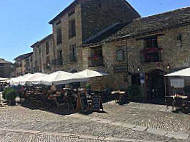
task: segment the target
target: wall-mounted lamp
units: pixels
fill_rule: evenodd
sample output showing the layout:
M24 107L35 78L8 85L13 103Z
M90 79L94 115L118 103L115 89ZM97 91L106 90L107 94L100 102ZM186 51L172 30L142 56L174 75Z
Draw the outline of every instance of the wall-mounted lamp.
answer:
M140 71L140 67L138 65L137 71L139 72Z
M170 64L168 62L167 67L167 69L170 69Z

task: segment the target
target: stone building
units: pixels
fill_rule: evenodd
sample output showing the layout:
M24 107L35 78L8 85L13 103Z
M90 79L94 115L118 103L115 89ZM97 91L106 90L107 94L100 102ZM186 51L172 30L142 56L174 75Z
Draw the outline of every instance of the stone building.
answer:
M83 68L88 68L107 72L110 75L101 80L97 80L96 82L92 82L96 88L109 86L114 89L125 89L131 85L137 85L141 87L145 99L153 99L157 97L161 98L165 96L166 91L165 87L167 87L169 83L164 77L165 74L175 70L181 69L190 66L190 7L188 7L164 13L147 17L134 19L132 22L125 23L125 26L110 36L109 37L110 31L115 30L116 26L104 31L96 36L92 37L88 42L82 45Z
M53 35L51 34L47 36L41 40L35 43L31 46L33 49L33 66L34 64L33 68L34 72L40 72L49 73L54 71L54 68L56 64L55 51L53 39Z
M0 77L9 78L11 74L12 70L12 63L5 60L1 58L0 59Z
M57 65L51 67L55 70L63 70L71 72L75 72L81 69L83 63L82 60L82 54L81 48L77 48L91 37L95 35L104 29L121 21L126 22L132 21L132 20L141 16L124 0L76 0L49 22L52 26L53 30L53 37L55 53L55 60L54 65Z
M23 75L27 73L33 73L33 52L25 54L19 56L14 59L15 61L14 66L14 70L12 74L14 76L18 76Z

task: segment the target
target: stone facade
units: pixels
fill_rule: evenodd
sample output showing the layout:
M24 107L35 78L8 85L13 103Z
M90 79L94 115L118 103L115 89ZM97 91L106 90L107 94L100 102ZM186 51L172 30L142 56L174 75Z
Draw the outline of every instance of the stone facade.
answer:
M120 22L129 22L136 18L140 17L140 15L131 7L129 3L128 3L124 0L92 0L88 1L81 3L81 9L82 29L82 37L83 41L84 41L90 37L105 29L111 25Z
M49 35L43 39L41 41L37 42L31 46L33 49L33 63L32 61L33 67L33 72L37 72L50 73L54 71L55 61L55 50L53 41L53 37L51 33L50 35Z
M190 22L185 24L178 25L160 29L161 30L150 30L147 32L143 32L135 34L131 36L127 34L128 27L137 26L135 21L134 24L136 25L130 24L126 26L126 27L119 31L110 38L110 37L102 41L96 43L85 45L83 47L83 68L88 68L96 70L108 72L109 76L102 79L100 84L99 81L92 81L93 85L91 86L97 86L94 88L103 88L102 84L106 85L115 90L119 89L122 90L126 90L128 86L135 85L133 84L140 86L142 90L145 99L149 99L154 98L154 95L160 95L159 90L163 95L166 93L171 93L170 83L168 78L164 78L164 75L170 72L190 66L190 56L189 52L190 40ZM91 67L88 61L93 60L88 58L93 52L96 48L100 48L102 51L103 64ZM155 17L163 15L161 14L146 18L151 21L152 18L156 22ZM173 11L178 13L189 10L190 8L179 10ZM151 41L153 45L152 49L148 49L149 44L146 43ZM138 32L143 29L142 26L144 26L139 22L140 27L138 26L140 30L136 29ZM92 62L95 62L99 59L97 58ZM170 14L174 12L170 12L166 14ZM189 85L187 81L185 85ZM185 15L181 15L182 18ZM116 39L116 35L119 35ZM119 60L123 57L123 60Z
M12 63L5 60L1 58L0 59L0 77L9 78L11 76L12 68Z
M54 70L63 70L71 72L81 70L83 65L82 54L81 48L78 48L82 43L90 37L96 34L107 27L115 23L122 21L130 21L140 16L126 1L122 0L95 0L89 0L85 1L81 0L82 1L75 1L68 7L52 20L50 22L53 28L53 37L55 45L55 58L59 60L61 52L61 59L62 65L57 64ZM72 46L76 47L74 52L76 60L71 60L71 56L73 56ZM70 30L74 29L74 35L70 38ZM61 36L61 43L58 43L58 36ZM72 20L74 27L71 27ZM61 29L61 34L57 31Z
M33 71L33 53L26 53L28 54L24 54L19 56L15 58L14 69L13 74L12 72L12 76L18 76L23 75L27 73L32 73Z

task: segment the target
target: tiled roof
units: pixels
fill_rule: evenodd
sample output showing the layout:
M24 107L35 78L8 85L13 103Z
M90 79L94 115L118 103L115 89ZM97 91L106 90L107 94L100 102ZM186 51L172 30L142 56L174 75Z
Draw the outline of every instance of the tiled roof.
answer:
M179 9L160 14L142 18L138 18L134 20L123 28L111 36L104 40L104 41L108 41L124 37L130 37L148 33L162 30L167 29L173 28L185 25L190 24L190 7L186 7L186 8Z
M33 54L33 52L25 54L19 56L14 59L15 60L22 60L26 58L27 58Z
M53 34L51 34L47 36L46 37L39 41L38 41L32 45L31 46L32 48L37 46L41 43L50 38L53 38Z
M93 43L97 43L101 41L107 37L110 36L116 32L120 29L124 27L127 23L116 23L112 25L103 30L95 35L89 38L83 42L84 45Z
M12 62L9 62L4 59L0 58L0 64L8 64Z
M70 5L61 12L54 18L49 22L49 24L53 24L53 22L54 22L61 17L66 14L69 10L80 2L83 1L88 1L86 0L74 0Z

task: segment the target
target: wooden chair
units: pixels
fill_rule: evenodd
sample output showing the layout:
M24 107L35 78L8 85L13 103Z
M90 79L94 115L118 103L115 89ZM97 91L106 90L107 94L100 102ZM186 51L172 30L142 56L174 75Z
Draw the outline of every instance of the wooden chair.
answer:
M167 96L165 99L165 101L167 109L168 109L168 106L172 106L172 111L174 106L174 101L173 97Z
M174 100L174 106L179 109L181 109L183 105L183 99L178 97L175 97Z

